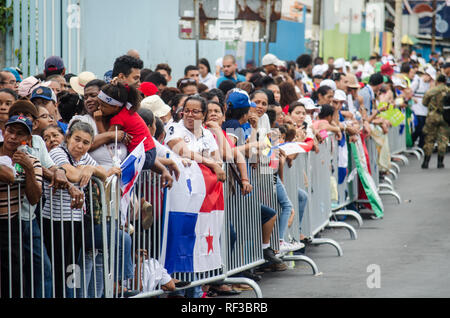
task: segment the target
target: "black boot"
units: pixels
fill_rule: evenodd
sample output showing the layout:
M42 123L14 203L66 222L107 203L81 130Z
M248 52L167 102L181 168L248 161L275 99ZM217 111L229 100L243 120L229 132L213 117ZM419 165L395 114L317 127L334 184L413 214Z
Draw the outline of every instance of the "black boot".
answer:
M423 169L428 169L428 167L431 156L425 156L424 159L424 161L421 167Z
M438 163L437 168L443 168L445 167L443 162L444 160L444 156L439 156L438 154Z

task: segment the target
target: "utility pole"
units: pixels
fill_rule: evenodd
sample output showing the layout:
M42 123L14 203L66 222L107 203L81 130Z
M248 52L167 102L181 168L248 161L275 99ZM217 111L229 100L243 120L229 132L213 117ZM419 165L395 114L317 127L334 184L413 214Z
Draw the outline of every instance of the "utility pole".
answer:
M313 57L318 57L320 53L319 52L320 35L321 31L320 32L321 24L321 0L314 0L313 7L313 13L312 32L313 48L312 53Z
M401 55L401 37L402 29L401 31L402 23L402 0L395 0L395 18L394 39L394 48L395 58L400 61Z
M194 30L195 28L195 53L196 59L194 65L197 65L199 58L199 46L200 30L200 26L199 7L199 0L194 0L194 5L195 25Z
M266 0L266 33L265 38L266 42L265 53L268 54L269 52L270 34L271 15L271 0Z
M431 52L435 52L436 40L436 17L437 1L435 0L433 0L432 7L433 12L432 19L432 31L431 48Z

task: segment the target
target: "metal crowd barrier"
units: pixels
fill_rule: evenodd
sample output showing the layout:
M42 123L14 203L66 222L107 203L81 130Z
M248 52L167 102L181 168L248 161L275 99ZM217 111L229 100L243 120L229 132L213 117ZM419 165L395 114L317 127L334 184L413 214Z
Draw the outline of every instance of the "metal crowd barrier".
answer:
M331 136L330 141L332 145L332 174L337 185L337 200L332 200L331 206L335 220L338 217L345 217L349 216L354 218L357 222L359 227L362 227L363 221L360 215L357 211L349 209L349 205L353 203L357 200L357 187L356 190L356 197L354 196L355 192L351 190L352 183L356 183L358 178L356 168L352 169L349 167L347 167L347 173L342 183L339 183L339 176L338 172L339 166L339 156L338 143L334 137L335 136ZM349 146L347 142L347 148L347 152Z
M70 221L61 222L57 212L61 215L63 211L63 190L50 191L50 196L44 199L52 202L55 196L59 204L59 208L51 204L50 211L50 219L43 216L43 198L37 205L37 210L29 206L28 212L22 209L25 191L22 179L11 185L0 185L7 190L0 195L6 196L8 204L8 218L2 221L2 227L6 224L7 232L2 232L2 252L0 258L2 264L1 286L8 286L8 292L1 293L1 298L69 298L98 297L102 296L107 278L103 265L107 255L107 246L98 241L106 242L105 238L107 218L104 208L106 205L105 194L102 182L97 177L92 177L87 187L86 200L90 200L89 210L82 216L81 221L74 221L73 214ZM15 205L17 201L19 209L18 214L11 219L11 204ZM97 209L93 204L93 195L101 207ZM3 239L7 233L7 246ZM27 217L36 213L36 218Z
M401 202L401 198L399 194L395 190L393 185L383 181L387 180L385 176L382 181L380 176L380 172L378 168L377 159L379 155L377 150L375 141L371 138L369 136L365 141L369 156L369 160L371 172L376 185L378 190L378 195L391 195L395 197L400 204ZM391 174L395 175L396 180L398 178L399 168L396 174L391 168L390 170ZM395 167L395 163L391 163L394 165Z

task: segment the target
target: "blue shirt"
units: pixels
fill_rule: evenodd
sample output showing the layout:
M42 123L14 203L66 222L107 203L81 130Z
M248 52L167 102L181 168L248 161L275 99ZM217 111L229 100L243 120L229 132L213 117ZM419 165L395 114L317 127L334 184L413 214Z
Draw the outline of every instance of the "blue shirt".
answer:
M68 128L68 124L60 122L59 120L57 123L58 125L62 130L65 135L66 133Z
M234 119L227 121L223 123L222 128L227 134L227 136L231 136L236 138L237 139L236 144L238 146L244 145L251 134L251 127L249 123L247 122L241 125L238 120Z
M218 88L222 82L226 80L230 80L234 82L235 83L244 82L246 81L246 77L237 73L236 74L236 79L232 77L223 76L218 79L216 83L216 87Z

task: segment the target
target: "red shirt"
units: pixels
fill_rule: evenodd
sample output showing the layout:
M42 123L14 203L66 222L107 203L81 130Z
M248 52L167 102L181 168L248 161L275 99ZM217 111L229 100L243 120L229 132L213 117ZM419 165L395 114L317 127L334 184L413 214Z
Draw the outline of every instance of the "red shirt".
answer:
M144 121L137 112L133 112L129 110L124 106L121 111L111 119L110 124L111 126L116 125L120 125L124 131L128 134L130 134L133 138L127 147L127 151L131 152L140 144L145 137L148 137L144 142L144 146L146 152L156 147L155 146L154 142L149 130Z

